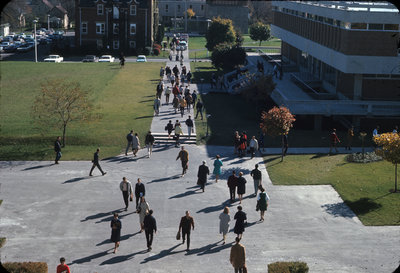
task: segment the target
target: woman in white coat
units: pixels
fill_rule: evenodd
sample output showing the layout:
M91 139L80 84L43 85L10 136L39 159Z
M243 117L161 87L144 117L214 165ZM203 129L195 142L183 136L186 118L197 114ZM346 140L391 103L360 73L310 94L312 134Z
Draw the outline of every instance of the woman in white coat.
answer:
M223 212L221 213L219 217L220 221L220 235L222 232L223 236L223 244L227 243L226 242L226 234L228 233L229 227L230 217L229 212L229 208L227 207L225 207Z
M143 232L144 228L144 219L150 209L149 204L146 202L144 197L142 196L139 204L137 210L138 215L139 213L140 230L140 232Z

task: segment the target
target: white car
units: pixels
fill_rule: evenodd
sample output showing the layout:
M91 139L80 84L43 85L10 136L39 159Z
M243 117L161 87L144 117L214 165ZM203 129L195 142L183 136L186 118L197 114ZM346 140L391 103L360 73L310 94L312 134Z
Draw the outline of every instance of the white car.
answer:
M102 55L98 61L99 62L114 62L115 58L110 55Z
M136 62L147 62L146 56L144 55L138 55Z
M58 55L49 55L47 59L46 57L44 60L44 62L50 62L59 63L63 61L63 57L62 57Z

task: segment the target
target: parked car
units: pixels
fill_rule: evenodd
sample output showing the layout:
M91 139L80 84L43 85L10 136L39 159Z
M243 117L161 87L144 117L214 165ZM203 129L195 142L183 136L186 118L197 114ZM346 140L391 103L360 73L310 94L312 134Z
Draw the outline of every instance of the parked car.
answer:
M110 55L102 55L98 61L101 62L114 62L115 58Z
M27 52L33 49L34 49L34 45L30 44L24 44L22 45L17 48L17 52Z
M144 55L138 55L136 62L147 62L146 56Z
M44 60L44 62L53 62L57 63L57 62L59 63L63 61L63 57L62 57L58 55L49 55L47 59L46 57Z
M8 53L15 52L17 50L17 46L14 44L10 44L10 45L2 49L4 50L4 51Z
M82 62L98 62L99 60L99 58L94 55L86 55L84 59L83 58Z

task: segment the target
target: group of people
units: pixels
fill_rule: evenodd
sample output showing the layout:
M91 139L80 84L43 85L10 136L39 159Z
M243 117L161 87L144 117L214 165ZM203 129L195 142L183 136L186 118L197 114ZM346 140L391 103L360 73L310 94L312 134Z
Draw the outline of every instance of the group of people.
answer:
M251 136L253 137L248 141L248 138L246 132L244 131L240 134L239 135L239 131L235 131L234 134L234 142L233 140L234 146L234 153L241 157L245 156L247 152L250 153L252 159L255 155L255 154L259 149L260 148L259 143L255 136ZM246 149L249 148L249 150Z
M126 157L130 148L132 149L133 156L136 157L137 153L140 149L141 148L140 143L139 135L132 130L127 134L126 138L127 142L127 146L125 152ZM148 132L145 137L145 143L147 150L149 159L152 154L153 147L154 145L155 139L150 130Z

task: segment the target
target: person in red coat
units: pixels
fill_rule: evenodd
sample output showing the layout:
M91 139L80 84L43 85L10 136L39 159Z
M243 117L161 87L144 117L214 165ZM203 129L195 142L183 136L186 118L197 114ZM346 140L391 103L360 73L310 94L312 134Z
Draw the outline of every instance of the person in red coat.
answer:
M336 133L336 129L334 128L331 133L330 136L330 147L329 154L331 154L332 150L332 148L334 148L336 152L337 153L338 153L337 144L338 143L340 143L340 141Z

